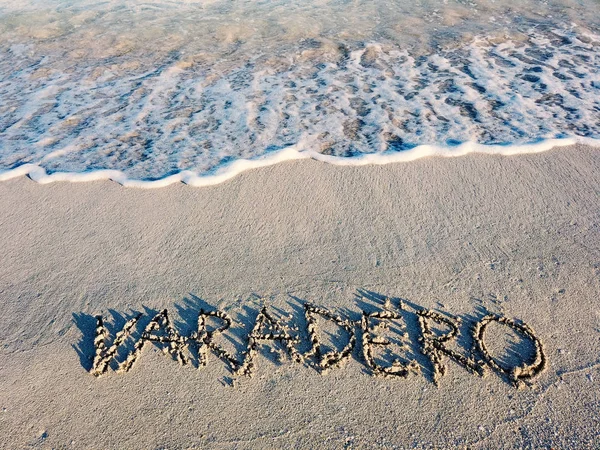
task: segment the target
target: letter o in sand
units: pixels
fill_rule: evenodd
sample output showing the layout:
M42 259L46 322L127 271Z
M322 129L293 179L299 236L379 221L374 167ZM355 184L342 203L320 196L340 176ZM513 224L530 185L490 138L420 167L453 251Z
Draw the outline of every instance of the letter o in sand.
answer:
M515 385L519 386L522 381L532 379L544 370L546 365L546 359L541 341L535 335L532 329L527 325L523 323L518 323L508 318L494 314L490 314L481 319L475 326L473 336L475 344L480 352L483 356L486 363L498 372L506 374ZM535 349L535 357L532 363L511 367L504 367L492 356L488 350L484 339L487 326L493 321L509 327L515 331L533 342Z

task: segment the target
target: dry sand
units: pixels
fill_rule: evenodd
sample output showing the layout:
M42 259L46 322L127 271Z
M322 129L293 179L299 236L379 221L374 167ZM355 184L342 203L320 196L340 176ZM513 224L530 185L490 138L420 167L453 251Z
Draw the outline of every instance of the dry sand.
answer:
M0 183L0 343L0 446L9 449L33 447L48 448L512 448L516 447L595 448L600 447L600 238L600 150L580 146L541 154L506 157L475 155L450 159L430 158L404 164L361 167L338 167L312 161L289 162L245 173L224 184L208 188L176 186L155 190L126 189L113 182L39 185L26 178ZM199 308L220 308L236 320L235 330L226 331L219 342L232 351L243 350L243 340L263 304L276 316L287 310L302 327L302 304L309 301L357 321L361 310L383 309L379 295L403 298L410 313L404 322L408 335L398 356L416 360L423 373L403 379L373 377L363 361L360 338L349 362L323 375L309 365L292 362L278 345L261 346L254 377L234 377L213 353L206 368L184 367L149 344L130 372L95 377L89 373L94 355L94 314L103 313L112 334L136 311L145 312L145 324L159 309L168 308L175 326L183 334L193 331ZM460 352L469 345L468 326L490 312L526 321L543 343L549 367L520 390L491 370L482 379L446 358L447 372L435 387L429 363L420 352L414 310L421 307L462 317ZM510 362L531 354L531 344L497 324L488 330L488 344L497 359ZM322 320L322 338L340 344L344 335ZM304 331L301 351L308 349Z

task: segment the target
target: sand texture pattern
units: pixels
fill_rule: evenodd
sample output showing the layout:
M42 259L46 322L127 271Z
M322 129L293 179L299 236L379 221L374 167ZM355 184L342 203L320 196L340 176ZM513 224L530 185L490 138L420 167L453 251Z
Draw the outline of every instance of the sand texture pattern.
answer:
M113 182L37 184L26 177L0 183L0 447L5 448L457 448L596 448L600 447L600 150L576 145L539 154L512 156L471 155L460 158L427 158L408 163L344 168L310 160L289 162L244 173L223 184L205 188L178 185L152 190L127 189Z

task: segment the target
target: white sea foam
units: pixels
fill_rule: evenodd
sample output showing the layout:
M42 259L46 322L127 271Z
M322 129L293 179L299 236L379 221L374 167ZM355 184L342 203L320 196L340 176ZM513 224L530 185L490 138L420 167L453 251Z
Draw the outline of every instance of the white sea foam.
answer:
M45 184L59 181L74 182L83 182L105 180L112 180L124 186L145 189L165 187L177 183L184 183L191 186L200 187L215 185L231 179L245 171L293 160L312 159L333 165L350 166L379 165L412 161L427 157L459 157L476 153L508 156L544 152L554 148L583 144L600 148L600 140L582 137L550 139L523 145L484 145L473 142L466 142L453 147L432 145L422 145L403 152L368 154L351 157L342 157L324 154L308 149L300 149L296 145L266 156L253 159L240 159L221 167L215 174L205 175L186 170L157 180L138 180L128 178L124 172L116 170L100 170L83 173L75 172L56 172L48 174L44 168L34 164L26 164L10 170L0 172L0 181L26 176L41 184Z
M215 184L249 168L290 159L309 158L336 164L372 164L410 160L428 155L455 156L476 151L501 154L537 151L553 143L600 140L600 39L597 25L598 5L593 0L529 2L437 1L415 2L291 0L232 2L222 0L158 1L151 4L119 0L99 4L87 0L0 2L0 180L24 173L39 182L62 180L81 181L109 178L129 186L160 186L181 181L194 185Z

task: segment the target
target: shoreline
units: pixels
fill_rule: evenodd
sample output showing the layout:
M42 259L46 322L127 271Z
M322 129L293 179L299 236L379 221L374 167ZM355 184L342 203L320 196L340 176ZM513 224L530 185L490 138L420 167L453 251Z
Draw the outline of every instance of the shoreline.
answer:
M247 171L271 166L284 162L309 159L334 165L344 166L384 165L411 162L419 159L434 157L450 158L461 157L473 154L482 154L504 156L535 154L559 148L581 145L592 147L600 147L600 139L577 136L565 138L545 139L523 144L496 145L480 144L468 141L453 146L433 145L419 145L404 151L379 154L365 154L349 157L342 157L324 154L314 150L309 150L312 146L307 142L301 142L268 155L253 159L239 159L218 168L212 174L199 174L193 171L185 170L161 178L148 180L131 179L121 170L104 169L87 172L56 172L48 174L44 168L37 164L24 164L8 170L0 171L0 182L6 181L25 176L41 184L60 182L72 182L77 183L95 181L113 181L125 187L150 189L167 187L173 184L181 183L195 187L203 187L212 186L226 182ZM44 160L51 159L51 155L47 155ZM55 153L61 154L60 150Z
M38 184L24 177L0 182L0 249L0 289L3 311L0 315L0 427L6 448L37 447L110 448L278 448L295 446L332 448L529 447L592 448L599 444L600 316L596 305L600 289L600 151L580 144L541 153L510 156L473 154L458 158L422 158L409 163L342 167L311 160L291 161L241 173L225 183L194 190L178 184L157 190L129 189L112 182ZM257 349L255 377L236 376L212 353L205 368L195 368L194 360L185 367L149 343L129 373L117 374L113 363L107 376L96 378L89 372L94 356L95 314L103 314L111 337L137 312L143 313L147 324L154 313L168 308L174 329L189 336L196 328L198 310L221 310L235 322L217 341L230 352L241 356L261 307L292 325L303 324L303 304L311 303L358 322L362 311L382 310L385 296L405 301L410 312L424 307L446 317L461 317L459 337L450 347L463 355L469 352L468 327L492 313L527 323L543 344L548 367L519 390L501 376L477 377L444 355L445 373L433 384L434 368L420 350L416 315L392 327L404 345L393 348L396 354L419 363L423 375L397 379L373 377L363 359L360 338L345 363L323 374L286 356L285 346L267 344ZM491 324L487 350L503 361L511 361L526 343L508 329ZM321 339L334 345L340 331L321 318ZM306 331L298 348L304 353L311 345ZM128 352L120 351L116 359L123 361Z

